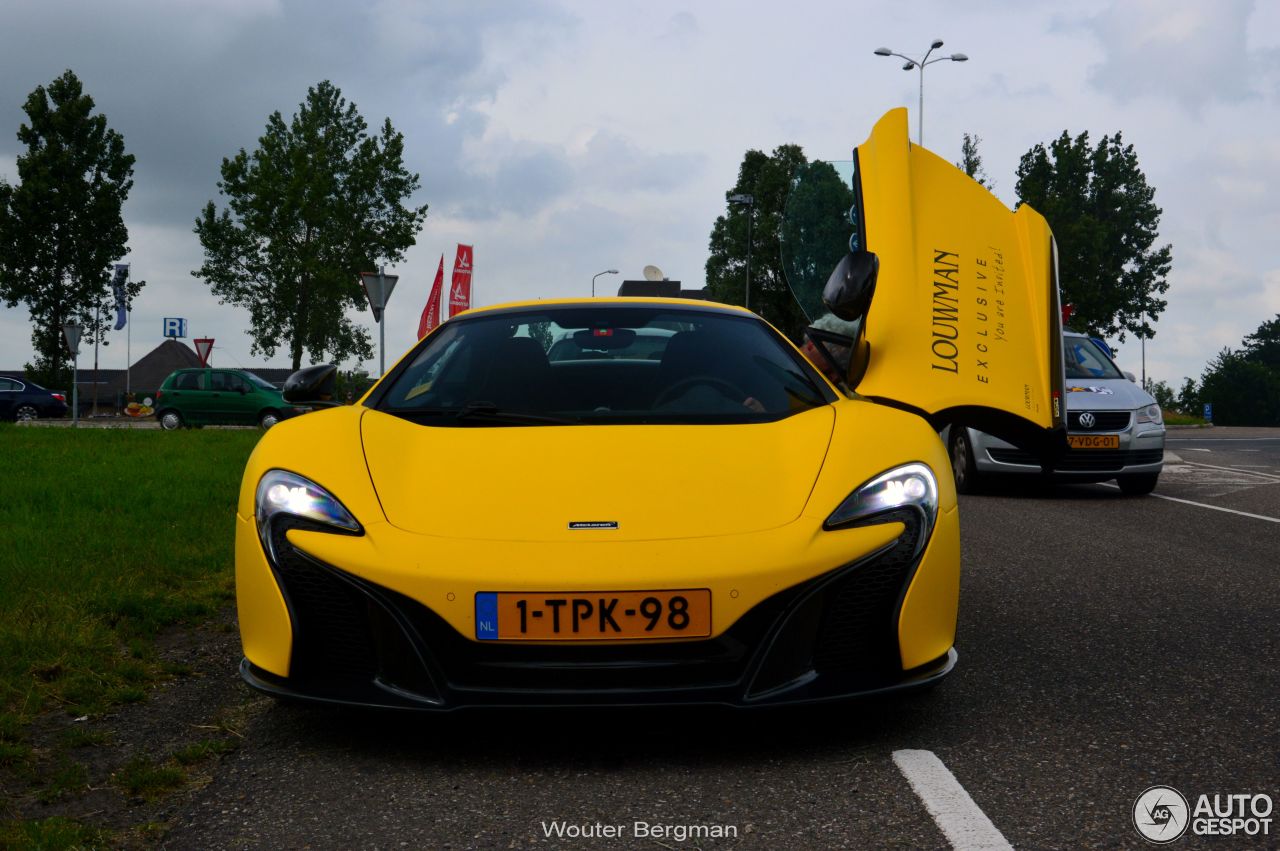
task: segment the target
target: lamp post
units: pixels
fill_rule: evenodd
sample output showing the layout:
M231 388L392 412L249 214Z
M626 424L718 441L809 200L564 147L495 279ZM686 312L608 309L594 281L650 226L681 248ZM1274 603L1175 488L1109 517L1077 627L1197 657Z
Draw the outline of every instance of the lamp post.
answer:
M749 310L750 304L751 262L752 240L752 231L754 215L754 196L749 194L736 194L728 197L729 203L748 207L748 227L746 261L746 275L744 295L744 307Z
M596 279L602 275L611 274L618 274L618 269L609 269L596 274L592 278L592 283L591 294L594 299L595 293Z
M949 60L959 62L966 62L968 58L964 53L957 53L946 56L941 56L930 59L929 57L933 50L941 48L943 44L942 39L935 39L928 50L920 60L893 51L885 47L880 47L874 51L877 56L895 56L906 60L902 70L909 71L918 67L920 74L919 91L918 144L923 146L923 89L924 71L926 66L937 62Z

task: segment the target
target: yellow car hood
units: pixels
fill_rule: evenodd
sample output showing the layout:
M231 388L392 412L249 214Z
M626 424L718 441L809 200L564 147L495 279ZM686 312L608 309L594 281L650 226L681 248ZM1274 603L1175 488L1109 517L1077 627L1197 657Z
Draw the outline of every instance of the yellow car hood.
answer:
M408 531L432 536L517 541L634 541L739 534L774 528L796 520L803 511L826 456L835 417L828 405L774 422L738 425L652 425L489 427L429 427L369 409L360 420L365 459L378 497L389 523ZM570 528L571 523L617 523L617 528Z

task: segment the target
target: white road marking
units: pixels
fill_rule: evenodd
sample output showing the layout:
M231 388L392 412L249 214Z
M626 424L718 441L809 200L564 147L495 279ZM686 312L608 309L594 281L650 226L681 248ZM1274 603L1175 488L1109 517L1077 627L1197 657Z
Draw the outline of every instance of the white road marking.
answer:
M1280 523L1280 518L1259 515L1228 508L1201 503L1153 493L1148 495L1158 498L1166 500L1209 509L1274 523Z
M892 756L894 761L947 839L957 851L968 851L972 849L1006 849L1012 851L1012 847L954 776L934 753L926 750L898 750Z
M1186 447L1181 450L1184 451L1210 452L1213 450L1205 448Z
M1275 523L1280 523L1280 518L1259 515L1228 508L1173 497L1155 493L1151 493L1146 496L1208 509ZM1104 486L1118 489L1118 485L1107 483L1100 483Z
M1190 437L1186 438L1166 438L1167 441L1176 442L1242 442L1273 441L1280 440L1280 437L1231 438L1199 438Z
M1191 466L1231 472L1238 472L1247 475L1256 476L1271 480L1280 481L1280 475L1269 473L1261 473L1240 469L1233 467L1213 465L1196 462L1184 462Z

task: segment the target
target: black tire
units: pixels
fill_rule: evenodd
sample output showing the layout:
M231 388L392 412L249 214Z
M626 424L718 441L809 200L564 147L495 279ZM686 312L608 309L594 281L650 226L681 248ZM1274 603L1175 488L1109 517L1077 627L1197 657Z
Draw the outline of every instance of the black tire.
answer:
M1146 474L1134 474L1117 477L1117 482L1123 494L1130 496L1140 496L1150 494L1158 483L1159 473L1150 473Z
M261 429L265 431L277 424L281 419L280 413L272 409L261 412L258 423Z
M972 447L965 428L957 425L951 425L948 443L949 454L951 458L953 475L957 492L963 494L973 494L981 492L983 484L983 477L977 470Z
M16 422L32 421L38 418L39 412L37 408L30 404L21 404L14 410L14 418Z
M183 418L177 411L169 409L157 413L156 417L162 429L167 430L174 430L181 429L185 424Z

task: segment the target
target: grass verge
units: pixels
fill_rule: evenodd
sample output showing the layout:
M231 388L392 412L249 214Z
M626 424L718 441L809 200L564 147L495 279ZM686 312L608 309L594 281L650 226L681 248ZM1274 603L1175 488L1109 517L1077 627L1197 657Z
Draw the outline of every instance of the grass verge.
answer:
M98 714L111 706L144 700L147 686L167 673L156 660L152 640L161 628L206 617L232 597L232 543L235 503L243 467L260 434L256 431L177 431L20 428L0 423L0 480L10 485L0 505L0 527L6 530L4 547L0 548L0 759L20 757L26 723L40 711L60 707L77 715Z
M1166 410L1162 410L1163 420L1166 425L1204 425L1206 422L1203 418Z

